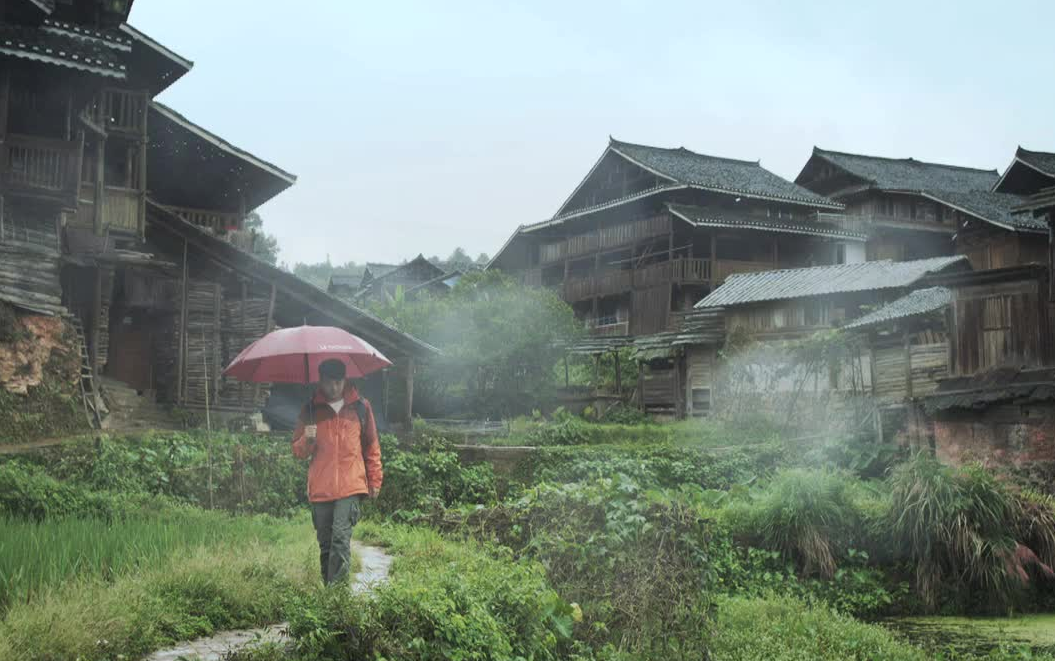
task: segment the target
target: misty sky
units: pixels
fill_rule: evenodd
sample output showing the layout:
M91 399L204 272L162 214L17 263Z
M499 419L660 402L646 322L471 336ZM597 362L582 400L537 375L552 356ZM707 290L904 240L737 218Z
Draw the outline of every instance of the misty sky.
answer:
M282 261L399 261L421 252L445 256L458 245L472 254L496 252L518 224L548 218L588 171L612 135L620 139L752 160L791 180L809 157L811 146L1004 170L1016 146L1055 151L1055 1L772 2L483 0L361 2L357 0L137 0L129 22L196 63L194 69L159 98L191 119L300 177L295 186L260 209L267 230L279 236Z

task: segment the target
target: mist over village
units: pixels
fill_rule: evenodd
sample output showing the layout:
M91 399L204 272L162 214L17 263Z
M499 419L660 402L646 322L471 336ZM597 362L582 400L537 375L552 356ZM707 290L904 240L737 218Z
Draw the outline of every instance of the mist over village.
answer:
M853 5L542 2L279 3L275 0L0 0L0 661L317 661L986 660L1055 659L1055 130L1052 122L1055 7L1040 2Z

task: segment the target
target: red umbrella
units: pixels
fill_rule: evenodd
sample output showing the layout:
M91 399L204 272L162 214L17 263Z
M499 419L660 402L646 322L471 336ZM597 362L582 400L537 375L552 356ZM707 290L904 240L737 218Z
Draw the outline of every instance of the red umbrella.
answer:
M348 378L359 378L392 365L390 361L366 341L339 328L337 327L306 326L276 330L254 342L244 349L222 373L247 382L309 384L318 381L318 365L328 359L337 359L346 365Z

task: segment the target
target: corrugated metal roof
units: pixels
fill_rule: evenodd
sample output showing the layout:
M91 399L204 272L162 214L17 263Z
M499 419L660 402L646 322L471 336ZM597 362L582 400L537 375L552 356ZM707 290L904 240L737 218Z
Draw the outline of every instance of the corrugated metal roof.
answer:
M613 138L610 142L610 149L630 160L683 184L693 184L717 189L728 193L752 195L775 200L783 200L816 205L831 208L840 208L839 204L777 175L763 168L758 161L747 161L699 154L684 148L661 148L618 141Z
M855 232L830 222L823 222L804 217L796 220L771 217L753 217L725 210L715 210L686 205L668 204L668 209L676 216L697 227L716 227L733 228L796 234L863 241L867 239L867 234Z
M932 287L916 290L874 311L863 316L844 326L845 329L855 329L887 323L893 321L936 311L944 308L951 304L952 298L952 293L950 289L943 287Z
M908 287L929 273L939 272L958 264L967 264L966 257L960 255L902 262L886 260L847 264L738 274L728 277L725 282L697 304L697 308L739 305L758 302L826 295L849 292Z

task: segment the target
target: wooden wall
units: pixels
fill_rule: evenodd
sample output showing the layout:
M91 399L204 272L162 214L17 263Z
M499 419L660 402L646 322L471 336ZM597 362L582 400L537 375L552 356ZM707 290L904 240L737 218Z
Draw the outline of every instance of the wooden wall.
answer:
M1037 279L960 288L956 290L952 311L955 333L951 354L950 373L957 376L968 375L996 367L1027 367L1047 364L1052 352L1046 285Z

